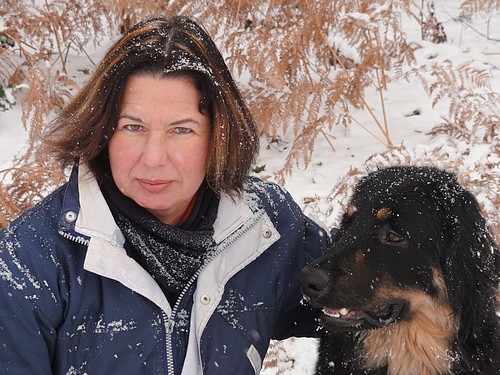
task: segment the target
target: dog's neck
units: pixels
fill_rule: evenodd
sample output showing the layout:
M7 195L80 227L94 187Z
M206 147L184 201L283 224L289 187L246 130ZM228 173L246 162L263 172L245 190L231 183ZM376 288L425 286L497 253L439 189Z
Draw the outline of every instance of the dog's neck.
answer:
M456 325L450 308L446 305L437 305L436 301L422 294L415 297L412 311L409 319L401 321L384 328L368 331L363 341L363 348L366 367L373 369L388 366L387 375L405 375L409 374L430 375L442 375L450 373L450 340L456 333Z

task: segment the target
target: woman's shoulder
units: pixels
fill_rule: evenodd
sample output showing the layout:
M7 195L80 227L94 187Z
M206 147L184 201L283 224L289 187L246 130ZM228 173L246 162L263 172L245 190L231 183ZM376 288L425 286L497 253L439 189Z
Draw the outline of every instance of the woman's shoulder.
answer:
M245 184L244 188L247 193L252 193L258 196L262 199L273 201L277 203L284 202L293 201L293 199L288 191L277 183L268 180L264 180L258 177L250 176L245 180Z
M265 209L270 217L275 219L276 222L287 223L291 221L298 221L303 222L314 232L321 232L322 237L327 231L326 226L320 220L309 217L302 210L298 203L286 189L274 182L265 180L255 177L247 177L245 188L246 192L256 196L260 203Z
M76 263L74 258L69 257L70 250L63 246L61 241L68 242L59 233L59 223L64 196L64 187L60 187L43 199L37 204L23 213L0 232L0 262L4 271L21 280L30 279L47 280L57 278L55 269L60 268L63 264Z
M245 192L247 196L254 197L258 200L258 204L266 210L271 217L275 217L286 216L290 218L293 217L296 219L303 217L302 211L297 203L286 189L274 182L264 180L253 176L246 179Z

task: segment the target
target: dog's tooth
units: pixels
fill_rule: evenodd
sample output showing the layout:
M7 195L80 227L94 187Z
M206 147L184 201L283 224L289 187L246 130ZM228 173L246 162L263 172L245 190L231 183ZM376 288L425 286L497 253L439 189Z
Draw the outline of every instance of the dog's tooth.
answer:
M347 315L349 312L349 310L345 308L343 308L339 310L340 314L343 315Z
M335 318L339 318L341 316L339 312L337 310L333 310L326 308L324 308L323 311L324 314L331 317Z

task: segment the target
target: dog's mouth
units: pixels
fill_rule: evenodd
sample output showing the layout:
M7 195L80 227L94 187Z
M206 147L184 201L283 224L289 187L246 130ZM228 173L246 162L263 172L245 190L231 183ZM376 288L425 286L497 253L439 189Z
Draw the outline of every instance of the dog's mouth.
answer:
M323 313L322 320L324 325L333 329L363 330L367 329L384 327L397 321L404 306L402 303L395 303L393 304L385 305L370 311L364 311L350 310L346 308L338 309L333 309L325 306L322 311Z

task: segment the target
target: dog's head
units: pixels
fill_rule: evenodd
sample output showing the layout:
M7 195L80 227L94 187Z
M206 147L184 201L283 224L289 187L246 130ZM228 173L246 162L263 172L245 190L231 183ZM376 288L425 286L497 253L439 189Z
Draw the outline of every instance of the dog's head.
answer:
M389 167L371 173L359 182L337 232L333 234L331 246L324 255L307 266L300 275L304 296L312 305L323 309L323 326L336 330L362 330L386 326L400 320L408 320L419 311L441 309L442 315L459 314L469 305L478 304L470 309L475 316L461 318L477 320L478 308L494 310L491 299L498 281L498 252L487 230L476 199L458 184L454 175L435 168L419 167Z

